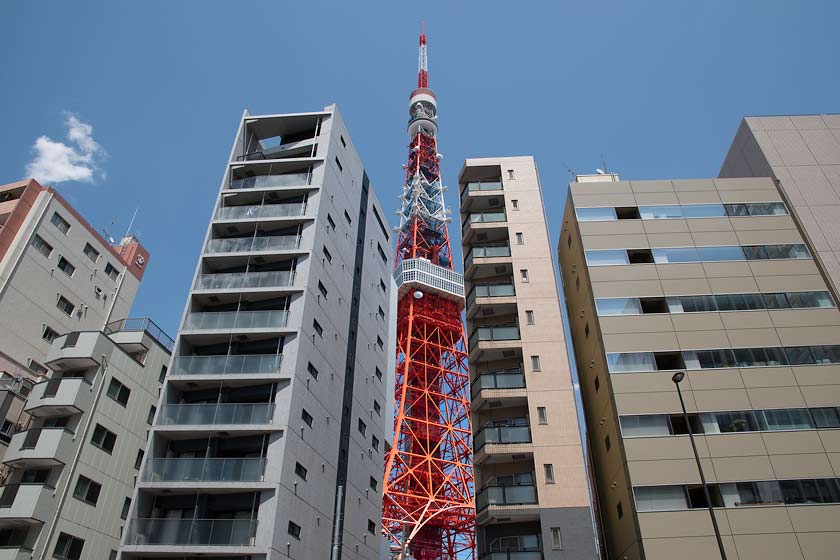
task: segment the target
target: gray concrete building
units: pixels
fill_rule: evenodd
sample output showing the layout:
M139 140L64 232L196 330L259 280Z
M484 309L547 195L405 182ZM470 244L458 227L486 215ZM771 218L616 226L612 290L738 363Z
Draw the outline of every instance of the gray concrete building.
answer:
M390 347L391 241L384 214L335 105L318 112L277 115L243 115L224 173L188 299L141 472L120 554L122 559L247 558L251 560L288 559L306 560L383 558L385 551L380 529L383 452L392 432L393 368Z
M478 557L491 560L580 560L597 558L597 553L583 451L552 256L537 169L531 156L467 159L459 176L467 326L474 434Z
M706 560L720 557L707 507L713 506L729 560L826 560L838 557L840 534L840 312L814 255L818 253L778 185L770 177L619 182L617 176L583 177L571 184L558 251L586 422L599 514L608 558L631 560ZM702 466L711 488L711 504L705 499L688 434L694 433ZM684 418L672 375L685 371L681 386L688 414Z
M750 116L743 119L720 171L720 177L770 177L776 180L785 201L814 250L816 259L827 276L835 297L840 296L840 211L840 115L836 114L809 115Z

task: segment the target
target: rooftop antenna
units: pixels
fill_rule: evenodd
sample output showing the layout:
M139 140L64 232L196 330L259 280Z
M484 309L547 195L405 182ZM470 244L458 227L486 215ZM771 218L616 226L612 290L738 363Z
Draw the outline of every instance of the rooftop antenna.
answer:
M135 209L135 210L126 231L125 235L123 236L124 238L129 236L134 222L136 218L137 214L139 210L139 207Z
M570 179L574 179L576 177L576 173L564 160L563 164L566 169Z
M113 245L115 242L113 238L110 233L113 229L117 221L117 217L113 217L111 222L107 229L102 228L102 232L104 236L109 243Z
M602 162L603 168L602 168L604 172L603 174L608 174L608 168L606 162L605 156L606 155L602 154Z

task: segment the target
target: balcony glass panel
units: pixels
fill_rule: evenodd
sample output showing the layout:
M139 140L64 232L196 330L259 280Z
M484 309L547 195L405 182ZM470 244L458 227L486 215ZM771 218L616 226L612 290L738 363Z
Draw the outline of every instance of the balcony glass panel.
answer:
M503 190L503 185L501 181L489 181L485 182L475 182L467 183L467 191L471 192L478 191L492 191Z
M307 203L286 203L282 204L272 204L219 207L216 212L216 219L222 220L268 218L269 217L290 217L303 216L306 211Z
M189 375L246 374L278 373L280 368L282 355L262 355L257 354L253 355L222 355L200 356L177 356L173 364L171 375Z
M483 285L476 285L474 288L475 297L508 297L516 295L515 294L514 284L487 284Z
M206 251L208 253L221 253L236 252L259 251L284 250L295 249L299 247L300 240L300 236L294 235L286 236L261 236L244 238L220 239L212 239L208 240Z
M469 216L469 223L481 223L504 222L506 221L506 213L503 211L499 212L487 212L471 213Z
M536 488L532 485L515 485L513 486L488 486L478 492L476 496L476 507L478 511L482 510L490 505L508 505L537 504L537 499Z
M257 529L257 519L179 519L157 518L137 518L131 523L125 544L134 545L214 546L251 546Z
M162 425L243 424L270 424L273 418L275 403L210 403L208 404L192 404L164 405L158 416L158 422Z
M480 449L487 444L500 444L531 443L531 434L529 426L525 425L516 425L514 426L487 426L483 428L475 435L474 442L474 447L476 451Z
M542 550L512 550L510 551L492 551L480 556L480 560L543 560Z
M487 341L497 341L520 340L520 332L518 326L486 326L484 327L478 327L472 337L474 342Z
M149 482L165 482L192 481L217 482L262 481L265 468L265 458L148 458L142 480Z
M277 328L286 327L289 314L288 310L271 310L267 311L210 312L189 313L185 321L184 330L213 330L236 329Z
M277 287L287 287L292 285L294 281L294 271L267 271L263 272L250 272L207 274L199 274L196 284L196 289L231 289Z
M520 369L513 369L509 370L484 373L478 376L472 384L472 396L475 397L481 390L488 389L513 389L525 387L525 377Z
M126 318L107 324L103 332L106 334L112 334L118 332L131 332L144 331L152 337L171 352L174 346L174 340L149 318Z
M309 185L310 175L307 171L303 173L292 173L277 175L263 175L241 178L232 178L230 182L230 190L258 188L257 189L278 187L301 186Z

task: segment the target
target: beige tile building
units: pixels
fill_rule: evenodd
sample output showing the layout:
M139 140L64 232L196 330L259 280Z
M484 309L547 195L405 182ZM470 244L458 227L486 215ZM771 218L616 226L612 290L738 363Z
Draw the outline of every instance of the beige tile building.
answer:
M478 557L494 560L589 559L597 557L581 440L551 251L536 166L532 157L467 159L459 176L468 337L474 435Z
M599 509L609 559L702 560L720 557L687 433L694 432L729 560L811 560L836 558L840 543L840 327L840 312L813 257L814 250L771 178L620 182L612 175L571 184L558 250L583 401ZM676 370L687 374L681 386L688 411L688 422L683 418L672 376Z

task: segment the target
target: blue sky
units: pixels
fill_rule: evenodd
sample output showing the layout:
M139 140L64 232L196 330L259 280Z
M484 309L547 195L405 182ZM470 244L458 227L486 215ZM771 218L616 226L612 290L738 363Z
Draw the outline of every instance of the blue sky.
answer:
M406 148L406 101L415 81L418 22L425 17L429 41L430 83L439 96L444 181L452 186L464 157L534 154L539 165L554 243L568 181L565 163L581 174L606 164L627 179L715 176L743 114L840 112L839 1L763 0L517 2L261 2L165 1L124 2L8 1L0 4L0 183L22 179L41 135L66 144L96 166L91 182L69 180L55 185L95 226L123 233L136 206L140 209L135 229L153 255L133 313L151 316L174 335L241 110L271 113L317 110L332 102L338 103L378 194L388 210L395 209ZM67 113L93 127L86 150L67 139Z

